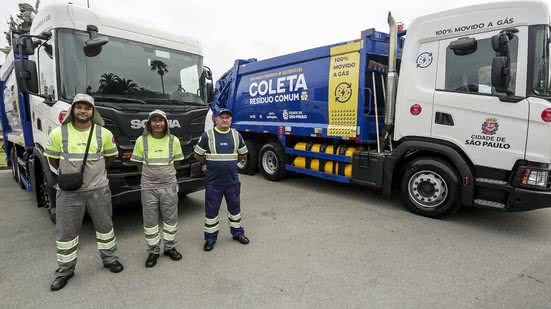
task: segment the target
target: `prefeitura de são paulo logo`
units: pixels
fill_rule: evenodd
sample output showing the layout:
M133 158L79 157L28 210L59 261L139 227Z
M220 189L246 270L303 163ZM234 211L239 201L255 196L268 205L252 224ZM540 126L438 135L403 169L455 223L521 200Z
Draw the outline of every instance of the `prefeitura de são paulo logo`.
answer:
M486 120L482 125L482 133L488 135L494 135L497 133L499 126L499 125L496 118L486 118Z

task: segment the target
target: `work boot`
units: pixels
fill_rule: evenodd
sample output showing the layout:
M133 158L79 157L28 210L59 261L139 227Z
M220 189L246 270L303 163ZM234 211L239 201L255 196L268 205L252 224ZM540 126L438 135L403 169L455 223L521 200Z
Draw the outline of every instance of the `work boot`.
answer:
M56 291L60 290L65 287L67 283L74 275L74 273L71 274L66 276L59 276L55 278L51 285L51 291Z
M204 251L211 251L214 247L215 241L206 241L204 245Z
M104 264L104 268L109 268L109 270L113 273L117 273L122 272L124 268L122 264L118 261L114 261L114 262L108 264Z
M171 248L171 249L164 251L164 255L167 256L169 256L171 260L176 261L178 261L182 259L182 255L175 249L177 248Z
M248 238L244 235L239 235L241 236L233 236L233 240L239 241L241 244L245 245L249 243L250 242Z
M150 253L145 263L145 267L149 268L154 267L157 263L157 259L159 258L159 254L156 254Z

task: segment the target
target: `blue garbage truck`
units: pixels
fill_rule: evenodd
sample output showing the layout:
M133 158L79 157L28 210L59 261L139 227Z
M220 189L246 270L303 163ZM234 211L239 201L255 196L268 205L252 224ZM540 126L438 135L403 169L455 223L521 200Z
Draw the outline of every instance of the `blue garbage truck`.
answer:
M227 108L233 112L233 127L242 134L249 150L248 159L239 163L239 172L252 174L259 170L269 180L276 181L284 178L289 172L309 175L341 183L351 183L379 189L388 195L398 191L405 206L414 213L435 218L449 215L462 206L489 208L507 211L524 211L551 206L551 186L549 170L551 161L551 143L540 141L551 125L551 104L546 97L551 84L546 78L550 69L546 60L549 56L549 10L540 2L508 2L470 6L424 16L414 20L407 31L401 29L389 13L389 33L379 32L372 29L362 31L359 39L298 52L259 61L255 59L239 60L217 81L214 100L206 120L206 127L211 125L217 110Z

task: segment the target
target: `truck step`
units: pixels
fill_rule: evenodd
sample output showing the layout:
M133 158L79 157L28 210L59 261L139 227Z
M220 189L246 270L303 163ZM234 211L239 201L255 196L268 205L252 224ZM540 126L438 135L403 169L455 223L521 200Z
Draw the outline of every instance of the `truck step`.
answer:
M479 186L498 190L503 191L511 191L511 186L505 181L492 179L484 178L476 178L476 185Z
M489 207L499 209L504 209L506 205L502 203L480 199L476 199L474 202L475 205L485 207Z

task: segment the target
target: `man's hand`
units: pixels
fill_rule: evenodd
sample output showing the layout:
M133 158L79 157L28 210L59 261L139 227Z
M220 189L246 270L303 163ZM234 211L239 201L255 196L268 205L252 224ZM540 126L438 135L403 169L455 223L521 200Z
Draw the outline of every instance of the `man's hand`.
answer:
M197 160L203 164L206 164L206 156L202 155L204 156L201 156L196 153L194 155Z
M51 165L57 170L59 169L60 159L48 158L48 160L50 164Z
M105 158L105 165L106 169L109 169L111 166L116 157L114 155L113 157L109 157Z
M239 162L240 161L246 161L247 159L247 154L242 154L244 155L238 155Z

